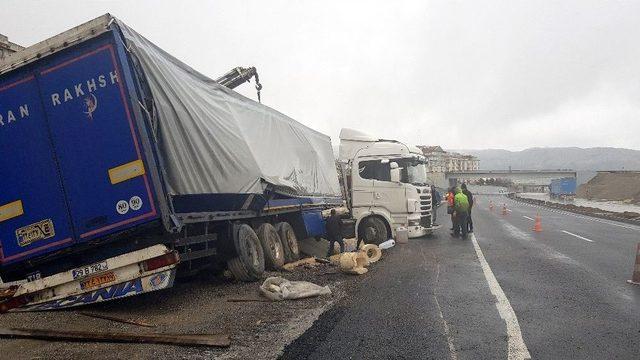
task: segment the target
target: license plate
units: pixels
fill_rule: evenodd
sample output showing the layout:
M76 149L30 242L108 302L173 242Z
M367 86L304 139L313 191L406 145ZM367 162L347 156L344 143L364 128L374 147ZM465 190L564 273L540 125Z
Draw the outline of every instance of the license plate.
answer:
M17 240L19 246L24 247L33 243L37 241L43 240L51 238L55 236L55 232L53 223L51 219L47 219L21 228L20 228L15 231Z
M109 269L107 262L103 261L104 262L95 263L81 268L73 269L72 274L74 280L80 278L86 277L96 273L105 271Z
M109 272L94 276L80 282L81 289L83 290L98 287L101 285L113 282L117 279L113 272Z

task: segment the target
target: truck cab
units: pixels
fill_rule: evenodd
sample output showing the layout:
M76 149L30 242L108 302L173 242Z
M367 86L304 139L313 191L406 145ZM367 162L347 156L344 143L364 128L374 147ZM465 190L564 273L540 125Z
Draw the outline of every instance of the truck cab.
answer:
M414 238L429 234L432 230L431 192L426 173L426 159L418 148L393 140L379 139L353 129L341 129L338 161L342 179L343 193L356 224L356 235L367 243L379 243L395 236L398 228L407 228L409 237Z

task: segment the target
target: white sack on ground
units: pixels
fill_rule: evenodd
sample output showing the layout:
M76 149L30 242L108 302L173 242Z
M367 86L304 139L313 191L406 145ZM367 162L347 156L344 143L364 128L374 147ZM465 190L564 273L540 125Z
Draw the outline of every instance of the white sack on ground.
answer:
M305 281L292 281L279 277L268 277L260 287L261 293L270 300L277 301L292 299L297 299L331 294L331 291L328 286L321 286Z

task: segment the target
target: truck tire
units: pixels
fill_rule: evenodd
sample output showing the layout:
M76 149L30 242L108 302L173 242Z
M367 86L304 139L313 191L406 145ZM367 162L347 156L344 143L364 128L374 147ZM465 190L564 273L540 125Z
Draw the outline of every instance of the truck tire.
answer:
M285 258L283 246L277 231L274 226L269 223L263 223L258 228L256 232L263 250L265 259L265 267L269 269L280 269L284 264Z
M228 270L232 273L234 278L239 281L249 282L256 281L258 278L251 277L248 273L242 261L239 257L235 257L235 258L228 260L227 263Z
M365 244L373 244L378 245L385 241L389 239L389 235L388 230L384 221L378 217L373 216L367 218L363 220L359 227L359 231L358 231L360 238L364 240Z
M290 224L286 222L281 222L276 225L276 228L284 249L285 261L287 263L295 261L299 259L299 251L297 239L294 231Z
M234 243L240 264L233 264L236 268L239 280L246 281L254 281L259 280L265 270L265 260L263 250L257 235L251 227L246 224L238 225L234 231ZM243 276L246 271L247 277ZM233 260L229 262L234 262ZM232 272L234 271L230 268Z

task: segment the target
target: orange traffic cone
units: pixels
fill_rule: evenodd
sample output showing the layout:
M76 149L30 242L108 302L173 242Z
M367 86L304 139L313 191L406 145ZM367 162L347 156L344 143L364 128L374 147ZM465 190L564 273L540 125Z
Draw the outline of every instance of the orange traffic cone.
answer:
M628 283L635 285L640 285L640 242L637 246L636 257L633 274L631 280L627 280Z
M493 201L490 201L489 208L490 211L493 211L494 207Z
M535 220L535 224L533 230L535 232L542 232L541 219L539 215L540 214L537 214Z
M507 211L506 204L503 204L502 211L502 215L507 215Z

